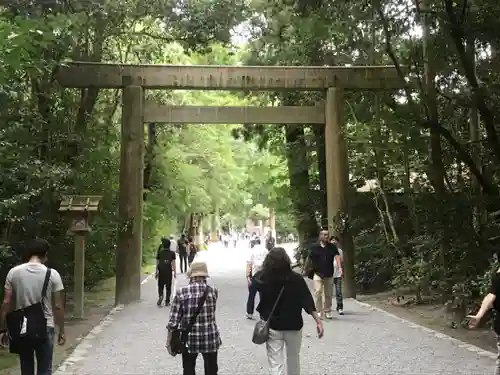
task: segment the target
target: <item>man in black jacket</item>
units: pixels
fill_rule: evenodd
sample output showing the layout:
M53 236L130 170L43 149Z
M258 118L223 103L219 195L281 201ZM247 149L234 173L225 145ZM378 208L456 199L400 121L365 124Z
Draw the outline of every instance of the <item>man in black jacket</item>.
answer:
M157 306L161 306L164 296L164 290L166 290L165 301L166 306L170 305L170 300L172 285L172 277L176 277L176 264L175 262L176 256L175 252L170 250L170 240L166 238L162 238L162 243L159 248L157 254L157 267L155 277L158 282L158 293L159 297L157 302Z
M319 235L319 243L312 245L310 252L310 261L313 274L313 280L316 308L320 314L320 317L332 318L331 311L333 295L333 288L334 266L335 261L341 263L339 251L336 246L329 241L329 234L327 229L323 229Z

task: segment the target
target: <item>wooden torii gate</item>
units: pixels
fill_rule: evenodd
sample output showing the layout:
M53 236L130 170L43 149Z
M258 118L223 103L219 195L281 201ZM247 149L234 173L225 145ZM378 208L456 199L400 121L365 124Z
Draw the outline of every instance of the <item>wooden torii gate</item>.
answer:
M123 89L123 110L122 114L119 215L123 227L119 230L116 260L116 304L129 303L140 299L142 247L144 144L144 123L216 123L303 124L325 124L325 131L327 186L327 209L330 229L333 227L333 219L340 213L349 213L347 196L349 179L347 149L343 133L344 113L344 90L392 90L401 88L402 83L394 66L308 67L261 66L195 66L157 65L128 65L97 63L74 62L60 67L57 80L65 88L98 88ZM309 107L185 107L161 105L144 99L144 89L240 90L267 91L299 90L304 91L326 91L325 106ZM344 251L345 297L355 297L354 270L354 248L351 235L347 232L342 237Z

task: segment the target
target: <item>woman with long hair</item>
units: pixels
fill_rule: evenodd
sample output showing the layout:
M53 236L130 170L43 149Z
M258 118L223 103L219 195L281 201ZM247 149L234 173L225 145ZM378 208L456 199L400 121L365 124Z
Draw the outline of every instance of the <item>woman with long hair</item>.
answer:
M322 322L316 310L313 298L303 277L292 270L290 257L282 247L275 247L269 251L263 263L260 271L256 273L255 279L260 296L260 301L257 309L262 320L267 321L276 302L276 308L270 320L269 339L266 343L267 353L271 375L285 375L285 361L286 363L286 375L300 375L300 361L299 357L301 345L303 321L302 316L303 309L315 319L319 339L323 336L323 327Z

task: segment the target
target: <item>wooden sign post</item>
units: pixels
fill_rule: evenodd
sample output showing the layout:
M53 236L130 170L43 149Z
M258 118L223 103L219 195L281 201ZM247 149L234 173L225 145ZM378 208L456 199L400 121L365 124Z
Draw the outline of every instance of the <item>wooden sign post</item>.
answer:
M89 217L91 212L97 212L101 196L84 196L76 195L72 196L64 197L60 205L59 211L70 213L71 225L68 232L74 235L74 291L73 299L74 303L73 318L82 319L84 315L84 283L85 261L85 235L91 231L89 223Z

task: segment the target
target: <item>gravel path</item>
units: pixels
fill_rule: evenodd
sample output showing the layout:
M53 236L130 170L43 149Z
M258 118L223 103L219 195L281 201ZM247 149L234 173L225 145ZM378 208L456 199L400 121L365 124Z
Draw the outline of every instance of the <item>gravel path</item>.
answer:
M315 337L315 327L311 318L306 315L301 355L302 375L353 374L385 375L390 374L489 375L493 373L494 360L490 357L476 353L459 342L440 337L431 331L413 327L408 323L353 301L346 301L344 316L325 322L325 336L321 341ZM69 358L72 365L58 371L56 375L76 374L80 375L155 374L182 374L181 359L170 357L164 347L166 335L165 330L169 309L156 307L156 284L153 278L143 285L142 302L128 306L115 314L112 321L91 341L84 343L87 350L84 358ZM247 250L212 248L209 252L200 253L200 257L206 260L212 277L210 282L219 288L218 321L224 343L220 350L219 373L223 375L268 374L265 346L254 346L250 340L254 322L244 319L244 309L247 293L244 275L244 264ZM188 280L181 274L177 279L178 285L184 285ZM198 373L203 374L201 357L198 363Z

